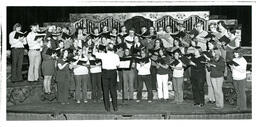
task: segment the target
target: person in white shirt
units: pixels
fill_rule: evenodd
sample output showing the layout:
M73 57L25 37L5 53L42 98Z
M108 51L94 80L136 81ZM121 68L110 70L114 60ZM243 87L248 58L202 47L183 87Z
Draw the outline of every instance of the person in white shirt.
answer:
M81 48L78 52L78 56L77 54L78 60L76 62L72 63L73 73L74 71L75 87L75 95L76 103L80 104L82 99L84 103L87 103L87 87L90 82L89 73L88 67L86 66L89 66L89 61L87 55L87 49L83 48L83 51ZM80 64L78 62L84 62Z
M169 48L173 47L173 37L170 35L174 34L172 32L171 26L169 25L168 24L165 28L166 32L166 34L164 34L164 38L162 39L163 43L163 46L168 49Z
M208 41L204 38L208 33L208 32L204 30L203 29L203 23L202 22L198 22L196 25L196 30L197 30L199 34L195 37L195 39L198 43L197 42L197 46L201 47L202 51L206 51L207 49L206 42Z
M29 64L28 77L28 81L32 82L34 81L38 81L39 79L39 69L41 61L41 52L42 38L38 38L37 40L34 40L37 34L38 29L39 31L39 26L38 24L35 24L31 25L31 31L26 37L29 48L28 57L29 55Z
M99 101L102 97L102 73L101 62L97 63L94 63L97 65L92 65L90 62L90 72L92 87L92 96L91 96L93 101L95 102ZM88 52L89 56L89 60L91 61L92 60L97 60L93 54L92 56L92 52Z
M135 30L136 29L132 28L129 30L129 35L124 38L124 43L125 43L127 48L130 49L132 48L130 47L132 47L134 43L134 39L135 35L134 36Z
M150 70L151 64L151 60L148 58L149 59L148 62L141 62L137 63L137 67L136 67L138 71L138 84L137 91L138 89L137 96L137 101L135 102L140 102L142 98L142 95L143 83L145 83L147 89L148 95L148 103L151 103L153 98L152 88ZM147 55L145 51L143 49L140 53L140 54L142 58L142 59L147 57Z
M16 33L19 32L21 32L21 28L22 28L20 23L16 23L13 27L13 31L9 34L9 42L11 46L12 61L11 72L11 79L13 83L20 81L23 81L22 74L22 67L24 55L24 46L26 43L26 41L24 37L20 37L16 39L14 38Z
M96 57L97 58L102 60L102 76L104 101L105 110L108 112L110 111L109 93L110 95L111 93L112 103L114 111L118 111L117 106L117 68L118 67L120 63L120 59L118 55L114 53L114 45L111 43L110 42L107 46L107 52L105 53L103 52L99 53L95 52L96 50L95 48L93 53Z
M237 31L239 31L239 29L235 29L231 28L228 30L229 39L231 40L230 43L227 44L226 51L226 61L231 61L233 58L233 50L236 48L240 47L240 43L241 39L240 37L236 36Z
M175 101L177 104L181 104L183 101L183 91L184 77L183 79L184 75L184 71L183 64L179 57L180 57L181 53L180 51L175 51L174 54L174 58L180 62L176 65L177 66L173 65L171 66L173 70L173 78L172 82L174 87L175 95Z
M237 109L240 110L245 110L247 109L246 98L245 90L246 82L246 74L247 62L242 55L242 49L240 48L238 48L234 50L234 57L233 61L240 65L236 66L234 65L230 66L232 71L233 83L235 89L237 94Z
M157 66L156 64L157 72L157 85L158 99L167 101L168 97L169 99L168 84L168 78L169 78L168 76L171 70L170 69L168 65L167 64L169 60L169 59L164 53L164 49L160 49L159 52L158 50L159 56L156 62Z

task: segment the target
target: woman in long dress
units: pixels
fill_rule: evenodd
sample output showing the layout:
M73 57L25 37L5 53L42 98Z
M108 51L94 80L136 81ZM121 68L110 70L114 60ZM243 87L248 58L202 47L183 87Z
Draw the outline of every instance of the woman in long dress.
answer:
M71 80L71 74L69 68L68 55L71 54L67 51L69 50L64 50L62 55L58 61L57 64L57 73L56 77L57 83L57 97L58 101L62 104L69 104L68 99L69 91L69 87Z

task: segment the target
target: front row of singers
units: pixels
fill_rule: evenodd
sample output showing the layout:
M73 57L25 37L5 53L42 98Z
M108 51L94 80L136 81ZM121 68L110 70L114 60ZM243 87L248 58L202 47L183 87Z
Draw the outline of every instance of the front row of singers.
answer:
M87 85L92 80L92 94L93 100L99 100L102 96L102 91L106 111L110 111L110 101L109 96L110 94L114 111L118 111L117 104L117 82L118 70L123 72L122 79L123 77L124 95L125 99L133 99L134 88L134 84L136 77L138 82L137 91L137 98L136 102L140 102L142 98L142 94L143 84L145 84L148 95L148 102L151 103L153 99L153 95L151 81L151 73L150 68L154 65L157 69L157 91L159 99L167 100L169 98L168 85L169 74L172 73L172 82L175 93L175 103L179 104L183 103L183 95L184 71L190 70L190 78L192 86L194 105L201 107L205 105L204 94L204 85L206 78L206 73L209 72L210 77L216 99L216 108L220 109L224 107L224 102L222 88L224 79L225 63L224 59L221 56L221 51L217 48L213 48L212 52L202 51L200 47L196 46L194 52L190 54L183 55L180 49L171 52L161 48L151 53L151 52L144 49L140 50L134 56L128 48L124 48L124 55L121 59L116 53L115 47L111 42L106 46L104 50L84 48L79 50L63 49L61 42L59 45L60 49L54 50L50 49L49 43L45 43L42 56L43 56L42 70L45 77L44 84L44 89L47 94L51 92L50 86L52 76L54 76L55 66L57 66L56 77L58 92L58 100L63 104L68 104L69 86L71 84L72 76L70 72L72 69L76 86L75 91L75 98L78 104L82 102L87 103ZM241 56L241 48L234 49L234 59L227 64L231 68L235 87L236 90L244 89L247 61ZM238 91L238 97L243 99L238 99L238 106L243 109L246 109L246 103L241 101L246 101L244 92ZM159 55L154 59L155 52ZM172 59L168 56L173 56L173 59ZM211 43L209 43L210 48Z

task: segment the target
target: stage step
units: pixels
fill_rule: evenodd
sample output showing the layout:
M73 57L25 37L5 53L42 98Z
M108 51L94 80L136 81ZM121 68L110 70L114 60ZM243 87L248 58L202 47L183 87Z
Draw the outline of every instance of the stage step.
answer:
M159 119L157 120L163 119L167 119L165 120L172 119L250 119L252 118L252 114L248 112L249 113L228 113L222 114L224 113L216 114L188 114L184 115L176 114L135 114L131 115L127 114L113 114L109 113L103 114L51 114L33 113L7 113L7 120L130 120L135 119L133 120L146 119Z

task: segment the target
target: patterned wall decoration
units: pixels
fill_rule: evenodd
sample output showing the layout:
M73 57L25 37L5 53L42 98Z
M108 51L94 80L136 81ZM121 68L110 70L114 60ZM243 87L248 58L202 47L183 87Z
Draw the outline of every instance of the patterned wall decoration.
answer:
M72 27L76 28L81 27L86 27L88 30L88 32L91 32L91 29L96 26L100 28L100 31L104 25L108 26L110 29L114 27L119 29L122 24L123 26L125 21L132 18L136 16L141 16L152 21L153 22L153 26L157 28L161 26L164 26L171 25L173 29L174 32L175 28L175 24L179 22L184 23L186 27L187 31L192 29L194 24L200 21L204 22L204 29L207 29L207 22L209 19L209 11L194 11L190 12L152 12L132 13L104 13L84 14L82 13L70 14L70 19Z
M77 28L87 28L87 32L90 33L92 32L94 27L98 27L100 30L100 31L102 30L104 26L108 26L108 28L117 28L117 30L119 30L121 26L121 25L120 21L117 20L112 17L104 17L106 18L96 21L97 20L93 20L86 18L82 18L78 21L72 25L72 27ZM94 18L99 19L99 17L98 16L94 16Z
M176 19L172 17L167 15L155 21L155 26L158 30L159 27L164 27L164 28L169 25L170 27L171 25L172 31L173 32L177 31L176 30L176 24L179 23L183 23L187 31L191 31L193 29L193 25L199 22L202 22L203 24L203 29L207 29L207 20L198 16L199 15L192 15L186 18L184 18L185 16L185 14L177 14L177 19Z

